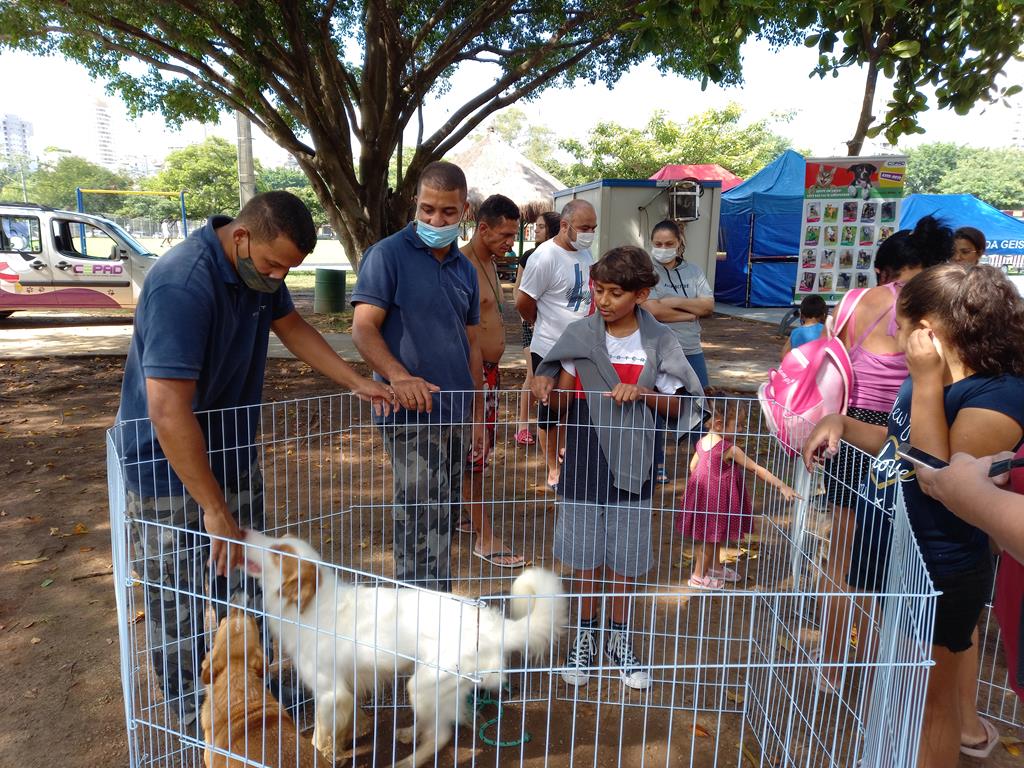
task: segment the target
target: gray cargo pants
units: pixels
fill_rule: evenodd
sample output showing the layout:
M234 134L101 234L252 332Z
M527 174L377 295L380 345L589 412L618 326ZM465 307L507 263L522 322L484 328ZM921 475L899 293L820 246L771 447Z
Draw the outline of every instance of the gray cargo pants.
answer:
M451 591L450 545L452 516L460 514L462 475L466 460L469 427L434 425L388 425L383 428L384 445L393 467L394 498L392 507L394 524L393 545L396 579L439 591Z
M185 727L195 722L204 692L199 682L199 672L217 624L227 612L227 603L262 610L262 594L258 583L238 568L226 577L217 576L207 563L210 553L208 539L198 534L203 531L201 509L191 496L143 497L129 490L127 504L134 568L143 582L147 637L154 672L167 704ZM263 477L258 467L254 465L240 476L237 491L225 490L228 507L241 527L264 530ZM210 598L218 620L211 627L206 626L205 614Z

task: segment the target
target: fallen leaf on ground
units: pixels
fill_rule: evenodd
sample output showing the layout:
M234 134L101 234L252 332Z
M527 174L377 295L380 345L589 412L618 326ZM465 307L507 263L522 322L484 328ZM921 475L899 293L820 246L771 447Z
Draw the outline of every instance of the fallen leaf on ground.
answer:
M60 535L60 531L59 527L50 527L49 531L49 535L52 536L56 536Z
M739 690L727 689L725 693L726 699L734 703L739 704L743 702L743 692Z
M50 586L53 582L54 584L54 579L50 578L47 578L42 582L40 586L44 588Z
M145 617L145 612L142 610L137 610L133 623L137 623Z
M88 528L84 524L80 523L76 523L73 529L73 533L76 535L82 535L88 533Z
M114 642L115 641L111 638L106 638L106 642L108 645L112 645Z
M13 561L12 565L19 566L25 566L32 565L43 562L49 560L50 557L44 556L36 558L25 560L19 560Z
M87 552L94 551L96 547L88 546L82 546L84 547L80 547L79 551L84 553Z
M37 644L41 643L41 638L37 637L32 637L30 642L34 645Z
M693 728L693 732L695 736L700 737L710 737L710 732L698 723L694 723Z

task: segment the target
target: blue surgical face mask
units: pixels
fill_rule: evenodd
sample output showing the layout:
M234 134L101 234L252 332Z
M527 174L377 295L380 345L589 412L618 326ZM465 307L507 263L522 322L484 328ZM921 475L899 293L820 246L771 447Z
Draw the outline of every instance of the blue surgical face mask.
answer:
M420 238L429 248L436 249L446 248L457 239L460 227L460 222L454 224L442 227L435 227L423 221L416 220L416 230Z

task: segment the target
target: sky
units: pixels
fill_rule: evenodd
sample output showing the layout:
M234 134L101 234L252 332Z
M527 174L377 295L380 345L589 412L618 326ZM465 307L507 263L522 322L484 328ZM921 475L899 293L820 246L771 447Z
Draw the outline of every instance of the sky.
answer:
M559 138L582 138L598 121L611 120L630 127L641 127L655 109L664 110L670 119L680 122L709 108L737 101L750 121L765 118L776 112L793 112L793 121L779 124L775 130L816 155L846 154L844 142L853 132L862 95L864 72L858 69L845 70L838 78L807 78L816 58L816 50L798 46L772 52L766 44L753 42L744 47L745 84L727 89L711 86L703 93L697 82L659 73L651 63L634 67L612 87L579 81L570 88L549 89L532 101L519 103L530 119L551 128ZM161 118L152 114L131 122L119 97L106 94L103 83L92 80L82 66L58 57L31 57L26 54L6 52L0 54L0 82L4 82L2 113L13 113L33 124L32 151L39 156L46 147L57 147L88 157L96 153L95 102L99 98L109 102L115 145L120 156L137 157L141 164L162 159L168 151L216 135L235 141L235 123L230 117L214 127L190 123L178 132L166 129ZM1024 97L1017 95L1009 108L1002 105L981 105L964 117L932 108L921 120L928 133L903 140L901 148L925 142L950 141L978 146L1007 146L1016 123L1024 122ZM424 105L427 133L489 83L487 70L477 65L457 72L449 91ZM254 155L266 166L279 166L288 158L286 153L254 128ZM1024 81L1024 63L1011 62L1002 85Z

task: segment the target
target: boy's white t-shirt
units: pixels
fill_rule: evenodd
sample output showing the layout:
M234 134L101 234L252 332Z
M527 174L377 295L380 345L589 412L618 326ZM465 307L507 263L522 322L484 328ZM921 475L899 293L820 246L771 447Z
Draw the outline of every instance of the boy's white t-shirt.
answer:
M623 383L633 384L637 382L648 359L643 346L640 332L638 328L634 333L626 337L616 337L606 332L605 337L607 351L611 362ZM684 386L682 381L677 377L660 370L656 373L655 389L664 394L672 394ZM562 360L561 367L576 379L576 389L580 391L581 387L574 363Z
M538 246L529 259L525 268L519 289L537 302L537 316L530 351L544 357L569 324L590 314L592 303L589 274L592 258L590 250L570 251L562 248L551 238Z

